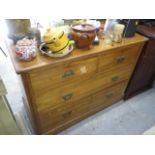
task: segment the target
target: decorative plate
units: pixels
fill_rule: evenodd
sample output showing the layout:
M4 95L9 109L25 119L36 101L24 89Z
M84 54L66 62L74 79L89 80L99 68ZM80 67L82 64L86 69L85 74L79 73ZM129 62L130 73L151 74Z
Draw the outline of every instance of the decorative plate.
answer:
M41 53L46 55L50 57L58 58L59 57L63 57L72 52L72 51L74 47L71 43L70 45L69 45L64 49L61 51L56 53L52 53L52 51L49 51L47 48L46 50L45 52L43 49L40 49Z

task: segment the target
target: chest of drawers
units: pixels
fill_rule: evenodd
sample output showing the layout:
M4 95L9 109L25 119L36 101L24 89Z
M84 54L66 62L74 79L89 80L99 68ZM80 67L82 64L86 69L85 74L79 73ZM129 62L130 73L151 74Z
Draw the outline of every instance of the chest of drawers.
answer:
M16 72L21 75L22 80L28 102L28 108L32 117L37 134L54 134L89 116L94 113L122 99L129 79L132 73L145 41L141 35L136 34L136 36L132 38L124 39L122 43L113 44L113 46L104 44L102 40L99 45L94 47L89 50L84 50L76 49L69 55L60 59L54 59L44 56L39 53L38 54L37 58L30 62L22 62L17 59L13 53L14 47L10 47L10 53Z

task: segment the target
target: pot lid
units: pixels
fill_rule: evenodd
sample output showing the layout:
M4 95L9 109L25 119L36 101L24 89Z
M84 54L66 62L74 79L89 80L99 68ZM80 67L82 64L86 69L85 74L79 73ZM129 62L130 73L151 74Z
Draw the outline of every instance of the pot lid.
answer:
M93 25L84 23L83 24L79 24L75 25L72 26L72 29L77 31L88 32L96 30L95 29L95 27Z
M17 41L16 45L19 46L31 46L34 42L34 40L32 39L23 38L23 39Z
M61 36L61 34L62 36L64 32L59 29L54 28L56 29L48 28L43 37L44 42L48 43L52 41L54 39L52 38L57 38Z

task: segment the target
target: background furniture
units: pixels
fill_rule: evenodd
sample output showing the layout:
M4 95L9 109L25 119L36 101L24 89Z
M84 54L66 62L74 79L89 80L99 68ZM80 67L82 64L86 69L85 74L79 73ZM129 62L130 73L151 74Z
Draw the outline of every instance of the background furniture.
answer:
M9 106L7 99L5 96L7 92L3 83L2 79L0 77L0 135L7 135L11 134L12 135L16 135L21 134L21 131L17 124L17 123L13 114L10 107Z
M148 42L145 45L143 49L140 57L137 64L133 74L132 73L132 78L131 78L126 90L125 93L124 99L127 99L143 91L152 87L155 75L155 27L150 27L142 25L139 25L137 29L137 33L138 32L143 35L149 38Z
M14 50L16 50L14 46L8 43L8 47L10 55L16 71L21 77L28 102L24 102L31 117L37 134L54 134L85 118L94 113L122 99L129 79L132 73L145 41L141 35L136 34L133 38L124 39L122 43L115 43L112 45L105 45L102 39L99 45L94 47L89 50L85 49L76 49L69 55L63 58L56 59L54 58L50 58L38 52L36 57L33 61L27 62L21 61L16 58Z

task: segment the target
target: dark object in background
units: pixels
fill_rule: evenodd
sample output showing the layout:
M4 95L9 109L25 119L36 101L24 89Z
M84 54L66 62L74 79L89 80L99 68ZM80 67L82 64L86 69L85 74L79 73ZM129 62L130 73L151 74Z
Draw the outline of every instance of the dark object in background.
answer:
M144 25L150 27L151 27L155 26L155 19L140 19L139 21L139 25Z
M118 23L125 25L125 28L123 34L124 37L133 37L134 36L136 32L136 28L138 24L138 20L134 19L123 19L118 21L120 22Z
M94 40L93 45L99 45L99 39L97 35L96 36Z
M130 80L126 90L125 93L124 99L127 99L140 93L150 88L152 88L154 79L155 77L155 27L150 27L143 25L139 25L137 28L137 32L149 38L148 42L144 45L141 55L142 56L140 56L135 69Z
M29 38L30 39L34 39L35 38L37 42L37 47L39 47L41 43L41 35L39 29L34 27L35 28L29 28L27 35Z
M5 20L9 31L8 33L8 37L14 41L14 44L19 40L26 36L26 35L28 31L31 26L31 24L30 19L7 19Z
M14 44L16 44L18 40L20 40L24 38L25 36L26 38L26 34L24 33L17 33L19 34L15 34L8 38L12 39Z

